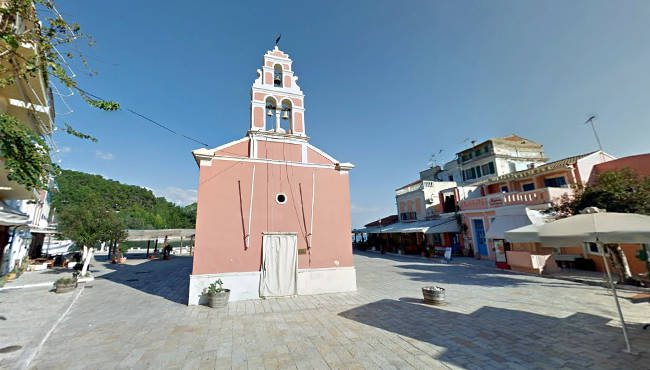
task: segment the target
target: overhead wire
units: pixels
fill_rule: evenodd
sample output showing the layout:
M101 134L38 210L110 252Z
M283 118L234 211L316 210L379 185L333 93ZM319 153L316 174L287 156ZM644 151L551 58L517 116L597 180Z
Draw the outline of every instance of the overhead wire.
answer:
M210 145L206 143L174 130L164 124L161 123L132 109L127 107L123 109L149 122L154 124L159 127L173 134L184 137L184 138L199 144L205 147L209 147ZM83 89L78 89L82 92L95 99L102 100L106 100L102 98Z

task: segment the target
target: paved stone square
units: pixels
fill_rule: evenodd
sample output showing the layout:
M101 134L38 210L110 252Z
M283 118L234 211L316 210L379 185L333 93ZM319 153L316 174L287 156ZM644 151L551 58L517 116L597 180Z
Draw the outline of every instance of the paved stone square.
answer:
M649 368L650 331L641 330L642 323L650 321L650 305L622 302L636 355L623 354L624 344L612 297L604 288L564 281L458 264L437 264L430 261L358 252L355 257L359 290L352 293L306 296L284 299L233 302L225 309L186 306L188 278L191 268L190 257L175 257L168 261L133 261L126 265L111 265L98 260L94 267L97 279L74 293L58 295L41 288L0 291L1 322L0 346L21 345L22 350L0 355L0 368L11 368L28 363L33 369L125 369L129 368L214 369L281 369L374 368L561 369L593 369ZM420 287L436 283L446 288L448 305L437 307L422 304ZM41 340L69 306L69 310L40 348ZM620 292L624 298L635 292ZM70 306L77 293L79 298Z

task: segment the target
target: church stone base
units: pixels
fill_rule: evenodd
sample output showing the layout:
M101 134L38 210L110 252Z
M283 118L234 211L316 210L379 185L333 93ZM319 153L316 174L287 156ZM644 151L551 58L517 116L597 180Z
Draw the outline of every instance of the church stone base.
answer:
M244 272L213 274L190 275L188 305L206 304L208 298L201 294L211 283L220 278L224 282L224 287L230 289L230 301L235 301L253 299L259 299L260 271ZM330 268L298 269L297 284L298 295L305 295L356 291L356 271L354 267L338 267Z

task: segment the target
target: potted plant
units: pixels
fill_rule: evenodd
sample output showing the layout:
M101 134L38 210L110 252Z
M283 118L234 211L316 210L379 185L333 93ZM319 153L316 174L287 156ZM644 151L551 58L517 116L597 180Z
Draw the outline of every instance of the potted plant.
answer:
M61 278L57 280L54 282L55 292L58 293L63 293L68 292L73 290L77 287L78 281L77 283L77 278L78 277L75 276L71 277L67 277Z
M171 257L171 253L173 249L171 246L172 245L167 244L163 249L164 258L165 260L169 260Z
M118 262L119 264L123 264L126 263L127 258L125 256L128 250L128 246L124 243L122 243L119 247L119 255Z
M425 303L430 304L439 305L445 303L445 289L441 287L437 286L427 286L422 288L422 292Z
M213 283L208 286L204 292L208 297L208 306L214 308L218 308L225 307L228 302L230 290L223 288L223 283L220 278Z

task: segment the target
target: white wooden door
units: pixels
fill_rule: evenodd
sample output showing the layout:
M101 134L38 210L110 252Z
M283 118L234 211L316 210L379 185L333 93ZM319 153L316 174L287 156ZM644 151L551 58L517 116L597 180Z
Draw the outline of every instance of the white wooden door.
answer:
M296 295L297 283L297 233L265 233L263 237L263 250L260 286L260 297L280 297Z

